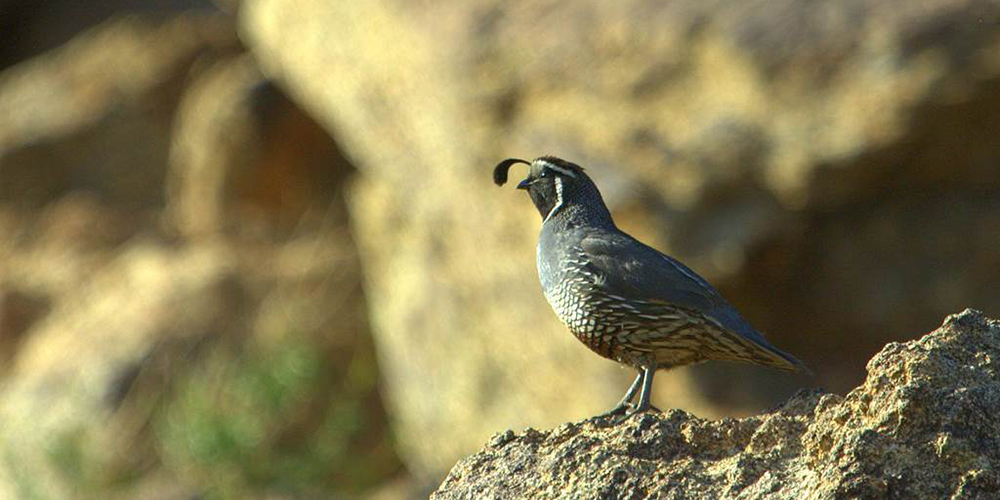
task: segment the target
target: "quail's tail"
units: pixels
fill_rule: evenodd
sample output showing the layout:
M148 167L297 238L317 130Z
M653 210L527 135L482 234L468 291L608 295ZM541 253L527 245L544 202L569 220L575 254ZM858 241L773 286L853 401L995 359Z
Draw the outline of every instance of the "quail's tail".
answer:
M770 359L760 364L765 364L765 365L786 371L803 373L812 377L813 373L804 363L793 356L769 344L757 344L761 349L766 352L765 356ZM754 360L759 363L764 360Z
M774 346L767 340L761 332L755 329L739 316L734 309L729 309L726 316L716 314L726 320L726 325L731 329L730 333L737 337L738 342L742 345L744 352L738 354L739 360L779 369L784 371L804 373L811 376L812 372L802 361Z

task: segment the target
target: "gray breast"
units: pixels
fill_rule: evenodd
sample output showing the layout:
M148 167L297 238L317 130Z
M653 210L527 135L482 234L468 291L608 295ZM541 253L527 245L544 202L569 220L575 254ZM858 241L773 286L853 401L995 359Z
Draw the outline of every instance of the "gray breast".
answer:
M595 285L599 278L593 275L587 267L580 250L566 252L562 252L558 259L551 255L544 259L541 247L538 258L538 268L545 297L558 317L578 337L585 342L596 334L598 329L596 309L599 301L594 293Z

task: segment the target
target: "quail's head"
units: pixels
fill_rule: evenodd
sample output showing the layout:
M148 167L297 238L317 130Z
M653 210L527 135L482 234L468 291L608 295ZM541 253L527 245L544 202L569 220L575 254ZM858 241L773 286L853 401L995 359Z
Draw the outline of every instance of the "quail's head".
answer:
M604 205L593 181L585 174L583 168L571 162L552 156L542 156L530 162L525 160L513 158L502 161L494 168L494 181L498 186L506 183L510 167L515 164L522 163L530 166L529 175L517 185L517 189L523 189L527 191L531 199L544 221L549 219L565 206L580 204L596 204L603 209Z

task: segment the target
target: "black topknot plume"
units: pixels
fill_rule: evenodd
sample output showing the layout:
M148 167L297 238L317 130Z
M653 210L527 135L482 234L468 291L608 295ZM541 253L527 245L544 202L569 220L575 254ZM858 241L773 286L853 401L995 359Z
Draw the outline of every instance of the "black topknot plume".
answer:
M499 186L501 186L507 182L509 168L516 163L522 163L528 165L532 164L524 159L510 158L502 161L495 167L493 174L493 181Z

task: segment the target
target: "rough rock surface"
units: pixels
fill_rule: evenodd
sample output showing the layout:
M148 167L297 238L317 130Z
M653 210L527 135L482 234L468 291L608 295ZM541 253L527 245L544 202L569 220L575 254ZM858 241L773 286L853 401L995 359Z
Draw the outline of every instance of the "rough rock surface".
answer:
M631 374L591 355L557 323L541 295L533 267L538 217L522 195L490 185L489 170L499 158L550 153L578 160L594 174L622 227L690 264L711 280L776 344L806 360L830 389L844 392L861 381L863 361L888 341L931 328L941 316L968 304L1000 308L1000 250L993 235L1000 233L1000 145L991 131L1000 129L1000 11L996 2L979 0L748 1L654 0L547 2L478 0L406 3L392 0L248 0L242 4L241 31L265 73L276 78L333 133L362 174L350 200L389 398L411 470L438 475L479 445L495 428L556 424L604 409L619 396ZM709 417L725 414L705 403L706 397L746 410L791 394L796 380L775 375L765 383L746 369L712 365L696 373L680 370L658 376L656 399ZM692 391L686 376L703 385Z
M995 498L1000 488L1000 321L987 319L978 311L968 310L948 317L940 328L915 341L889 344L868 363L868 378L845 397L817 392L801 392L772 412L744 419L702 420L680 410L621 417L597 418L544 431L507 432L496 435L482 451L460 462L432 497L439 500L466 498L641 498L680 499L693 498L788 499L817 498Z

